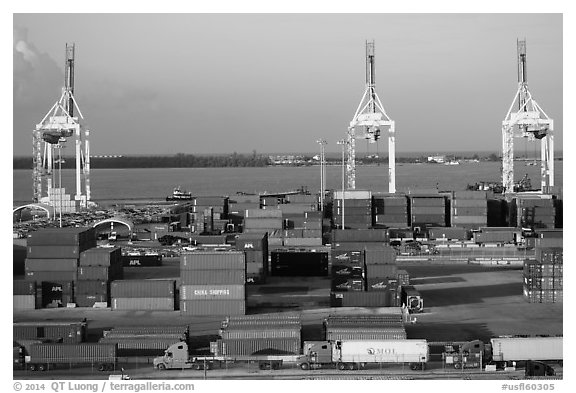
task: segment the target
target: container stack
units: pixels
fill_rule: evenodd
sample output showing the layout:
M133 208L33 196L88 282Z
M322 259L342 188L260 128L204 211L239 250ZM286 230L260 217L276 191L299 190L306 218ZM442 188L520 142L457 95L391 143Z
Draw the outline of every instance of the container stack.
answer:
M249 209L245 211L244 224L243 232L248 233L269 233L274 231L283 229L283 224L282 211L278 210Z
M433 240L441 240L445 241L452 240L469 240L469 232L466 228L460 227L432 227L427 229L428 235L428 239Z
M246 284L261 284L265 282L266 276L268 276L268 234L258 234L241 234L236 237L235 246L236 250L244 252L246 261Z
M400 306L400 294L398 282L398 273L396 263L396 250L388 245L380 244L382 245L373 245L365 247L365 266L366 290L370 292L385 292L386 294L384 306L391 306L393 307Z
M536 248L536 260L528 260L524 262L523 279L524 279L523 292L525 300L531 303L563 303L563 248L557 248Z
M430 194L428 195L411 195L410 198L411 223L413 227L417 226L421 227L436 226L446 226L446 201L444 196L440 195L434 195Z
M213 214L211 214L212 218L217 219L226 218L228 213L229 207L229 198L220 196L198 196L192 198L191 211L194 213L202 213L206 214L207 209Z
M338 227L342 229L343 216L344 220L345 229L367 229L372 227L372 196L371 191L351 190L345 191L334 191L333 198L333 214L334 224Z
M57 214L61 212L62 214L69 213L75 213L80 205L80 201L72 200L70 194L66 194L65 188L49 188L47 192L48 192L48 197L50 204L54 209L55 213Z
M482 228L481 227L479 232L473 232L473 242L480 244L512 244L516 242L517 235L520 231L514 228L506 227L486 227Z
M54 342L69 343L80 343L86 341L87 333L87 326L86 319L70 321L37 321L13 322L13 339L17 341L20 340L35 340L40 339Z
M451 225L454 227L458 227L470 230L471 229L476 229L480 227L484 227L488 225L488 198L492 193L485 191L455 191L452 193L451 208Z
M372 202L374 222L374 227L382 227L403 228L409 226L408 205L408 201L406 197L401 195L380 193L374 193Z
M180 314L198 316L211 315L215 316L222 315L244 315L246 311L246 295L245 291L246 277L246 257L244 252L236 251L204 251L185 253L181 254L180 261Z
M390 313L374 315L368 315L364 314L358 315L330 315L324 320L323 325L325 336L325 340L331 341L340 340L391 340L406 339L407 337L403 322L403 317L400 308L389 308Z
M77 279L74 290L76 304L80 307L94 307L96 303L106 304L106 308L110 301L110 282L116 280L121 280L123 276L122 253L120 248L116 247L114 248L92 248L81 253L79 263Z
M233 195L229 200L229 212L228 217L235 226L241 225L244 219L246 210L260 209L260 195Z
M175 280L118 280L111 283L110 294L111 292L111 309L114 311L154 311L158 310L167 311L173 311L175 304Z
M50 228L36 231L31 233L27 242L27 258L25 262L25 280L37 282L37 303L39 307L64 307L69 303L74 303L73 282L77 280L77 274L80 255L84 251L96 246L96 236L93 228Z
M157 253L131 252L123 251L121 256L122 266L125 267L143 267L162 266L162 255Z
M99 343L112 344L117 344L119 356L156 356L164 354L165 350L170 346L181 341L187 342L189 337L188 326L127 326L125 327L117 327L104 332L104 337L99 340Z
M300 353L301 339L301 323L298 315L288 314L287 315L269 316L264 315L248 316L248 318L229 317L223 322L219 341L211 343L212 353L216 356L286 355L296 355Z
M19 311L32 310L36 308L36 284L34 281L14 280L13 283L13 311Z
M517 198L516 201L516 226L524 228L548 228L553 229L556 225L556 211L553 199L539 199Z

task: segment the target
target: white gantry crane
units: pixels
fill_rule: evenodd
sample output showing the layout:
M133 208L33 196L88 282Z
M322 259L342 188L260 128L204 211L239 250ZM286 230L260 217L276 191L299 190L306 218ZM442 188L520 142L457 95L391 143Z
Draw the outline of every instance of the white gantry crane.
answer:
M502 124L503 151L502 176L503 187L505 193L514 193L514 138L523 137L532 141L541 140L541 189L543 193L548 186L554 186L554 153L553 122L536 102L528 89L526 67L526 40L517 40L518 68L518 90ZM514 107L517 102L518 110L514 112Z
M90 169L89 136L89 130L84 128L80 122L84 118L74 97L74 68L75 44L66 44L65 83L60 97L36 127L33 133L33 202L46 202L53 206L62 208L64 192L61 179L61 171L58 172L58 179L55 178L55 164L58 163L60 170L62 161L61 152L68 138L75 136L75 170L76 192L72 204L87 207L90 197L90 183L89 179ZM75 109L80 117L73 116ZM56 150L59 157L55 159ZM71 209L72 205L66 206ZM84 180L84 187L81 186ZM56 179L58 183L56 188Z
M355 189L355 139L365 139L374 144L380 137L381 129L388 128L388 165L389 193L396 193L395 176L395 123L387 114L375 90L375 50L374 41L370 42L366 41L366 88L360 103L348 128L347 137L347 189Z

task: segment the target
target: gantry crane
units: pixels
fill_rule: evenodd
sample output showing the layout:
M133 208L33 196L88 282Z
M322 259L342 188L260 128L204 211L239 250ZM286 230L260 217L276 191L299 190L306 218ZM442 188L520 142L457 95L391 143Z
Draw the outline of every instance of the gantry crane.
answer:
M541 189L543 193L548 186L554 186L554 153L553 122L537 103L528 89L527 81L526 40L517 40L518 84L518 89L502 125L503 150L502 181L505 194L514 192L514 138L523 137L532 141L541 140ZM519 110L512 111L517 101Z
M75 136L75 167L76 193L74 198L83 207L87 207L90 197L90 182L89 178L90 170L89 131L80 122L84 118L74 97L74 76L75 44L66 44L65 69L65 83L60 97L55 103L36 127L33 133L33 202L47 202L52 205L51 190L55 188L55 150L61 151L69 137ZM57 161L61 166L62 158L59 152L60 157ZM61 177L57 187L62 188ZM80 117L74 116L75 109ZM84 179L84 187L81 186Z
M346 148L347 148L347 189L355 189L355 139L366 139L373 144L380 138L381 130L386 127L388 130L388 165L389 193L396 193L395 178L395 123L387 114L375 90L375 50L374 41L370 42L366 41L366 86L364 94L348 128Z

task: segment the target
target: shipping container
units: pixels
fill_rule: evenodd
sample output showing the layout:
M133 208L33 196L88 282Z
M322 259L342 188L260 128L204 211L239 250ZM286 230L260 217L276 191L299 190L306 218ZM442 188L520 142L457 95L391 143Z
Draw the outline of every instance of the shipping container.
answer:
M322 252L279 251L272 251L271 256L270 276L324 276L328 275L328 253Z
M444 227L436 228L427 228L428 234L428 238L431 240L441 239L468 240L468 231L463 228L457 228L453 227L449 228Z
M242 315L246 313L246 300L180 300L180 311L182 315L205 316L219 316Z
M34 364L61 364L66 365L77 364L107 364L110 370L114 369L117 359L117 346L112 344L82 343L84 344L37 344L30 346L29 355L29 363Z
M36 293L36 283L33 281L17 280L13 280L13 295L35 295Z
M365 283L364 278L355 278L337 277L333 277L331 281L331 290L334 292L362 291L366 290L365 289Z
M278 210L251 209L247 209L245 212L245 220L246 218L253 219L265 219L282 218L282 211Z
M398 284L401 285L408 285L410 284L409 273L405 270L398 270L397 273Z
M535 241L535 247L538 248L562 248L563 246L563 239L561 238L537 238Z
M343 191L333 191L333 200L342 200L340 199L349 200L359 199L362 200L371 200L372 196L371 191L357 190L347 190Z
M245 255L242 251L224 252L212 251L214 252L190 252L182 253L180 259L180 270L195 270L218 269L241 270L245 270Z
M180 300L222 300L242 300L246 298L245 288L244 284L240 285L182 285L180 288Z
M30 281L40 282L65 281L77 281L77 274L76 270L73 271L26 271L25 276L25 280Z
M170 298L174 299L175 289L175 280L119 280L117 281L113 281L110 288L112 297L117 298Z
M363 242L385 242L390 241L386 230L377 229L355 230L343 230L333 229L332 232L332 243L337 243L354 242L358 243Z
M33 259L39 258L48 259L74 259L78 260L81 252L90 247L83 247L76 245L63 245L57 246L51 245L38 245L32 246L28 245L27 248L27 257Z
M221 270L211 269L209 270L182 270L180 273L180 279L181 285L215 284L244 284L246 280L246 271L242 270ZM259 267L261 270L262 266L262 262L260 262Z
M347 362L390 363L424 363L428 361L428 344L426 340L414 339L399 339L401 340L355 341L356 340L342 341L340 344L340 351L333 353L333 362Z
M143 267L162 266L162 255L122 255L122 265L125 267Z
M559 264L563 264L563 248L558 247L542 248L535 248L536 256L536 260L542 263Z
M41 258L35 259L27 258L25 261L25 269L28 273L28 271L76 271L78 264L78 259L49 259Z
M389 297L386 291L374 291L368 292L355 291L351 292L347 292L331 293L331 307L389 307Z
M104 295L108 296L110 293L110 283L106 281L86 280L82 281L76 281L74 284L74 291L75 295Z
M464 224L472 224L474 225L474 229L478 228L478 227L487 225L489 221L488 220L487 216L453 216L451 220L452 224L453 225L464 226Z
M115 247L113 248L92 248L88 250L84 251L80 254L79 266L109 266L123 263L122 262L122 253L120 248Z
M475 243L513 243L515 239L515 235L514 232L508 231L496 231L492 232L477 232L473 233L473 239Z
M301 237L299 238L284 238L283 243L284 246L290 247L313 246L322 246L322 238L320 237Z
M108 294L75 294L75 302L78 307L94 307L96 303L102 304L106 304L106 308L110 302L110 298Z
M368 245L364 247L365 261L366 265L377 264L390 264L394 265L396 262L397 251L392 247L388 245Z
M36 294L30 294L28 295L13 295L13 310L16 311L32 310L36 308Z
M354 251L356 250L345 250L341 249L337 250L333 249L331 251L331 259L333 264L344 264L356 266L363 266L364 262L364 251L362 250Z
M129 310L138 311L145 311L143 310L152 311L156 310L169 311L173 311L175 303L174 296L170 297L113 297L111 303L111 309L114 311L118 310L121 311Z
M366 330L362 329L343 331L339 331L335 330L326 332L326 340L332 341L341 340L394 340L407 339L407 335L405 329L401 328L384 328L380 329Z
M546 361L563 359L563 337L531 337L529 338L493 338L490 340L492 347L492 357L493 361L510 361L533 360Z
M232 339L222 340L222 352L224 356L279 355L296 355L300 353L300 338L270 338L268 339Z
M27 246L70 246L74 245L83 247L84 250L92 247L96 247L96 234L94 229L89 227L82 227L78 228L74 227L68 227L64 228L45 228L30 232L27 241Z
M443 196L433 197L422 197L410 196L410 203L412 210L416 207L445 207L445 199Z
M365 273L367 278L391 278L396 279L397 273L398 272L396 264L366 264L366 268Z
M241 251L267 251L268 247L268 238L267 234L238 234L235 239L235 246L236 250Z
M84 266L78 268L78 274L77 278L79 281L86 280L108 281L115 280L123 278L122 270L111 268L104 266Z
M301 330L300 326L292 325L285 326L281 325L273 325L271 326L255 326L232 329L228 329L220 331L220 335L223 340L236 339L262 339L285 338L292 338L301 339Z
M332 278L340 277L347 278L364 278L364 267L361 263L359 266L355 266L338 264L333 263L331 269L331 274Z
M44 321L13 322L13 340L24 339L47 339L65 343L79 343L85 341L86 337L87 324L85 319L81 320Z

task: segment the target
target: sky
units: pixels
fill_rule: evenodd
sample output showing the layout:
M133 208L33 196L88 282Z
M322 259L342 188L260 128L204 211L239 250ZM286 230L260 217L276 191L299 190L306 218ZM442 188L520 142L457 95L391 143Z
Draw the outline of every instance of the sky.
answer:
M536 100L554 121L556 150L562 150L563 117L563 14L222 14L13 14L13 155L31 155L31 133L60 95L64 79L64 50L66 42L76 44L75 95L90 133L91 154L137 154L289 152L316 152L320 137L328 141L328 152L338 152L336 141L343 137L365 90L365 40L374 40L376 57L376 90L389 117L396 122L396 148L397 152L501 151L501 123L517 91L516 40L526 38L528 87ZM387 143L383 137L377 149L385 155ZM358 152L367 151L366 142L358 142ZM523 141L517 149L525 150Z

